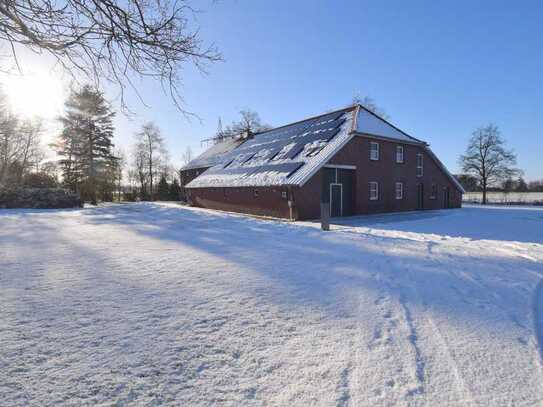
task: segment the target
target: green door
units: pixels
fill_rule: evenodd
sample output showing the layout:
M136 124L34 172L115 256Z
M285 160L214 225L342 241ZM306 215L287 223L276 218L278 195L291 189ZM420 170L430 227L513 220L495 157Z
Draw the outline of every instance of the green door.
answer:
M330 186L330 216L335 217L342 216L343 212L343 197L342 184L332 183Z

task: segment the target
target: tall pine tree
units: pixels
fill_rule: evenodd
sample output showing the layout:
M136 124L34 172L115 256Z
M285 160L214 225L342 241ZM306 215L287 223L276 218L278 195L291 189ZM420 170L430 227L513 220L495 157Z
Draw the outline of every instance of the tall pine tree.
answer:
M105 99L102 92L89 86L84 86L80 89L73 90L65 104L65 115L60 118L63 128L57 145L57 153L62 157L60 161L63 171L63 177L65 184L74 190L80 191L82 199L96 205L98 198L98 191L104 191L103 186L110 181L111 165L117 160L112 153L112 141L114 128L112 123L115 113Z

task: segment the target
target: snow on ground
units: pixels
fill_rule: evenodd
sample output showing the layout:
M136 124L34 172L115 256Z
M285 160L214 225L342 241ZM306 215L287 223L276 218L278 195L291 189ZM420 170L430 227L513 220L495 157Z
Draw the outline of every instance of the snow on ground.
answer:
M543 337L543 208L477 208L343 219L329 232L322 232L312 223L289 224L169 205L132 204L93 209L44 211L0 210L0 400L2 405L203 405L376 406L385 405L468 406L543 405L543 374L541 352Z

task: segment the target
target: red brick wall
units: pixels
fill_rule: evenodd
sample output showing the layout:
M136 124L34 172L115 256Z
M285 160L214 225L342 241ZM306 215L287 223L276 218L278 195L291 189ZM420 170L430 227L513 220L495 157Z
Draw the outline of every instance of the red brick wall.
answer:
M188 199L191 204L195 206L241 213L247 213L255 215L276 217L283 218L290 218L290 213L288 202L289 193L286 187L271 187L261 188L241 187L239 188L198 188L190 189ZM284 191L286 197L282 196Z
M353 139L329 161L329 164L356 166L355 183L356 206L355 213L360 214L416 210L417 206L417 185L422 182L424 186L424 209L438 209L443 208L443 187L450 187L450 207L461 207L461 194L455 185L423 148L414 145L378 140L358 136ZM301 188L294 191L296 206L301 219L316 218L320 216L320 201L315 203L312 197L320 197L322 185L322 173L320 171ZM370 141L377 141L380 145L380 156L378 161L371 161L369 157ZM369 182L379 182L379 199L375 201L369 200ZM418 152L423 154L424 169L422 177L416 177L416 157ZM395 199L395 182L404 182L404 198L400 200ZM404 145L404 164L396 163L396 145ZM438 191L436 199L430 199L431 184L437 184Z
M343 165L353 165L357 167L355 176L356 214L360 214L415 210L417 206L417 185L422 182L424 186L424 209L443 209L443 187L449 187L451 207L461 207L461 194L451 180L443 172L423 148L413 145L379 140L380 148L380 159L374 162L369 159L370 141L377 140L356 136L330 160L330 164ZM196 206L264 216L290 218L288 202L290 198L293 202L293 215L295 219L316 219L320 217L320 206L322 186L322 170L316 173L303 187L229 188L202 188L190 189L189 202ZM369 201L369 181L379 182L379 200ZM423 153L424 172L422 177L416 177L416 153ZM396 145L404 145L404 164L397 164L395 159ZM404 182L404 199L395 200L395 182ZM436 184L438 188L437 199L430 199L431 184ZM287 192L287 198L283 197L282 192ZM259 191L256 197L254 190Z

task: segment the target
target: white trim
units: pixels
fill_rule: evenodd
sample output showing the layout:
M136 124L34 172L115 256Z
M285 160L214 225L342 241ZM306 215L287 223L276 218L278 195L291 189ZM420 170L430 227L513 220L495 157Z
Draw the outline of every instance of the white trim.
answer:
M331 164L328 164L324 165L324 168L337 169L341 169L356 170L357 167L354 165L339 165Z
M332 217L332 186L339 186L341 191L340 198L340 216L343 216L343 184L339 183L337 183L337 170L336 172L336 181L335 183L331 183L329 184L330 194L330 217Z
M398 200L402 200L404 196L404 186L403 182L395 182L395 199ZM398 193L398 192L400 192L399 196ZM400 187L399 189L397 188Z
M400 142L403 144L407 144L419 146L423 145L427 145L427 143L423 142L419 142L394 138L367 133L355 131L354 136L369 138L383 141L396 142L396 143Z
M371 161L379 161L380 157L380 146L378 142L370 141L370 157L369 157ZM374 152L376 152L376 157L374 157ZM374 149L375 145L378 148Z
M416 160L416 177L421 178L419 177L423 177L424 173L424 157L422 153L417 153ZM420 167L419 164L419 158L420 160ZM420 170L420 175L419 172L419 168Z
M401 164L405 163L405 151L404 146L400 145L396 145L396 148L395 161L397 164ZM401 151L401 160L397 159L399 158L399 151Z
M379 199L379 182L374 181L370 181L369 184L369 200L374 201L380 200ZM376 193L376 197L372 197L372 184L375 184L376 188L375 189Z

